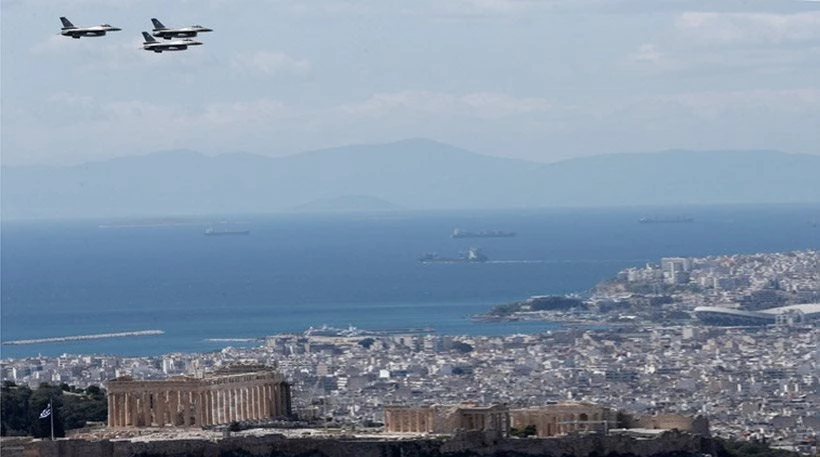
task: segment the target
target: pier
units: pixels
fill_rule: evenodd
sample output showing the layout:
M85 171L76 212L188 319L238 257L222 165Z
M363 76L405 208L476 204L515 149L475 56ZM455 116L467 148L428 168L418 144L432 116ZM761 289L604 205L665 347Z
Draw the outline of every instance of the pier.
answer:
M144 330L140 331L136 331L96 334L59 337L20 340L4 341L1 345L21 345L47 343L73 341L126 337L137 336L144 336L165 334L165 332L161 330Z

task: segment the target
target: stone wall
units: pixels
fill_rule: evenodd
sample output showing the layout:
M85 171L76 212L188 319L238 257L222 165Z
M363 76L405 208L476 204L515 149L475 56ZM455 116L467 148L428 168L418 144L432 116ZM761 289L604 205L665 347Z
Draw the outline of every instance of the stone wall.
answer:
M675 429L703 435L709 435L709 424L708 419L702 416L693 417L670 413L648 416L630 417L627 424L627 428L639 428L665 430L670 430Z
M521 430L530 425L535 426L538 437L548 437L566 434L578 431L596 431L605 432L610 429L617 427L617 413L610 408L600 405L588 403L574 403L562 403L535 407L515 409L510 411L511 421L511 426Z
M423 439L402 440L323 438L287 439L280 435L260 437L233 437L217 441L199 440L156 441L150 442L61 440L55 441L32 441L24 451L25 457L228 457L236 456L305 457L377 457L392 456L415 457L488 457L495 456L516 457L532 456L555 457L647 457L686 456L699 457L703 454L716 455L715 444L710 438L670 430L654 439L637 439L626 436L593 435L543 439L499 439L476 432L463 434L447 440Z
M385 424L385 431L392 433L412 433L451 434L461 431L491 431L500 436L507 436L510 424L509 411L505 405L499 405L483 407L468 405L433 405L429 406L386 406L384 410Z

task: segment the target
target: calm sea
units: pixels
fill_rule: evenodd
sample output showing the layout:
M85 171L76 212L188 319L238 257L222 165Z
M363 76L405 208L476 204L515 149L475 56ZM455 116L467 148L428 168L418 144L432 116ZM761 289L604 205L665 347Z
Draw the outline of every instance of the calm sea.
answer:
M658 261L661 256L701 256L718 254L766 252L820 248L820 205L766 206L434 212L367 214L248 216L230 218L252 232L246 236L203 236L208 223L150 228L99 228L109 221L9 222L2 223L2 341L156 329L164 335L2 347L2 358L71 353L106 353L136 355L215 350L229 344L208 339L261 337L282 332L297 332L323 324L374 329L429 327L441 334L501 334L540 331L556 327L549 323L476 324L468 318L497 304L534 295L585 291L625 267ZM416 259L428 251L451 257L472 247L479 247L493 262L478 264L421 264ZM472 230L502 230L518 232L516 238L480 239L451 239L453 228ZM696 222L681 224L638 224L638 218L688 216Z

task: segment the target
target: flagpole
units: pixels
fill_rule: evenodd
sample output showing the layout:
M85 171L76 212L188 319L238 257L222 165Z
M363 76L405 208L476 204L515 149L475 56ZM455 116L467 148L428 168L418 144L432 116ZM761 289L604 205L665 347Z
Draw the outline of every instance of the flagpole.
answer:
M50 397L49 407L51 411L50 418L50 422L51 440L54 441L54 420L53 422L54 414L53 401L53 397Z

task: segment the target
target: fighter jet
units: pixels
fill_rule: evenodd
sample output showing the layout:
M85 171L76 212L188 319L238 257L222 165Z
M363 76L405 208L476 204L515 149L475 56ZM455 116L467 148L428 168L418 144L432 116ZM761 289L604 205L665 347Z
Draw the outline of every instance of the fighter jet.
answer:
M104 36L108 32L119 31L122 29L106 24L102 24L97 26L87 27L77 27L70 22L66 17L59 17L63 25L61 29L61 35L65 36L69 36L75 39L78 39L82 37L87 37Z
M163 41L165 42L158 41L147 32L143 31L142 34L145 40L143 44L143 49L159 53L166 51L173 51L186 50L190 46L201 45L201 42L188 38L179 39L170 41Z
M213 30L199 25L193 25L188 27L174 28L168 28L161 23L158 19L152 18L151 20L154 25L153 36L168 39L179 37L180 38L185 38L196 37L198 33L210 32Z

